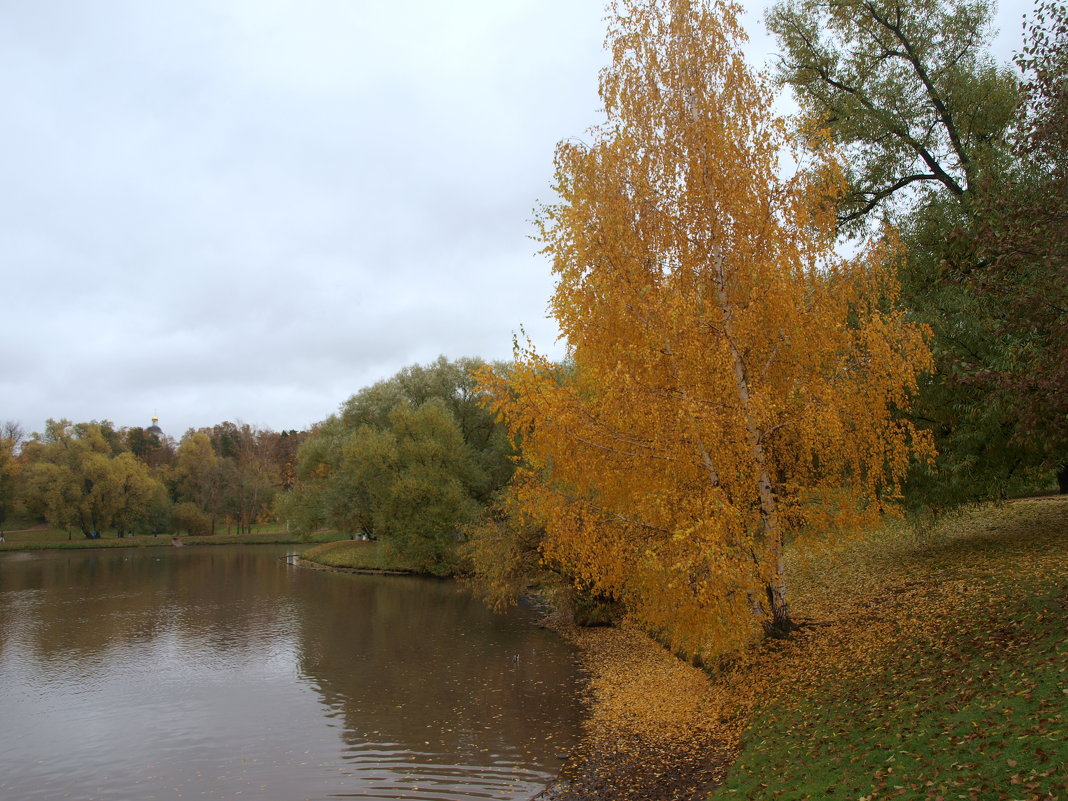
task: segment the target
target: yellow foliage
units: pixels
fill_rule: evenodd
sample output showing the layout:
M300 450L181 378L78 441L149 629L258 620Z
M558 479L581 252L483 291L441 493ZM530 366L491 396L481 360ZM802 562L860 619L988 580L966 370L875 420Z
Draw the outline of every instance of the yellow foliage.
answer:
M906 406L918 373L931 365L923 331L897 310L891 265L897 247L892 235L867 244L852 260L835 255L832 200L843 181L831 148L782 178L778 158L796 144L772 110L772 88L742 61L736 5L695 0L633 0L617 5L607 39L614 59L600 81L608 122L591 131L592 143L562 142L556 152L556 204L543 209L538 226L558 281L550 308L566 339L572 367L556 365L527 348L507 378L485 374L482 379L525 457L511 488L514 503L545 527L540 552L580 582L623 600L637 621L689 655L711 655L749 643L762 622L768 628L787 620L782 540L857 528L891 506L911 457L931 454L930 442L894 412Z

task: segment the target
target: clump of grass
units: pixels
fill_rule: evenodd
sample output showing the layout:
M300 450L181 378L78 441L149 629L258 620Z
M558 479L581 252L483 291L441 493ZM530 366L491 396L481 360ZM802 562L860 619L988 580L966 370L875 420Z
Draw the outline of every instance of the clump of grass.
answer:
M315 546L301 553L302 559L329 567L337 568L394 572L412 572L412 566L394 557L383 543L376 541L343 540Z

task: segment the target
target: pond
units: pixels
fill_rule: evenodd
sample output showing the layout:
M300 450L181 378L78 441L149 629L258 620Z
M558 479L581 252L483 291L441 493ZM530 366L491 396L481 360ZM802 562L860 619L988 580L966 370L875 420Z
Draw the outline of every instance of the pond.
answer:
M554 777L577 737L579 725L578 674L571 650L555 634L539 628L528 609L494 615L453 582L407 577L362 576L310 570L286 564L283 549L265 545L29 552L0 554L0 799L76 799L148 801L152 799L529 799Z

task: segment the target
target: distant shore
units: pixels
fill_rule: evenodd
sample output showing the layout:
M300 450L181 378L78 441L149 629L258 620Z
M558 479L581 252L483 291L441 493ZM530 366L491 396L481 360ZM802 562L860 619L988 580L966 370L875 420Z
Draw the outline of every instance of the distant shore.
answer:
M183 545L270 545L285 544L314 545L328 539L336 539L340 536L333 532L317 534L310 540L282 529L264 529L242 534L222 533L211 535L177 535L172 533L148 534L120 537L114 532L102 532L100 538L87 538L81 533L38 526L26 529L14 529L4 531L5 542L0 543L0 553L12 551L63 550L78 550L102 548L126 548L173 547L172 539Z

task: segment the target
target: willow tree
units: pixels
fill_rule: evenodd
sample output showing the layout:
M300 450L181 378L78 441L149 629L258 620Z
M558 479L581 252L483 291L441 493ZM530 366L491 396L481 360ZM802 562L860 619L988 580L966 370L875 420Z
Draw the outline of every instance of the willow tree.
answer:
M613 7L607 41L613 60L600 78L606 121L590 131L590 142L564 141L555 153L557 203L542 208L538 227L558 281L550 307L566 341L571 362L566 370L527 348L507 378L484 377L514 438L521 440L524 462L511 487L513 504L544 528L541 555L586 588L621 599L633 616L686 653L707 655L739 646L762 628L776 635L791 629L783 553L785 541L822 541L876 516L892 502L910 458L929 443L894 411L906 405L918 373L930 364L923 333L895 308L891 241L873 241L849 261L836 255L834 197L844 184L830 148L783 173L778 160L793 149L788 127L773 113L770 83L743 63L737 5L699 0L622 0Z

